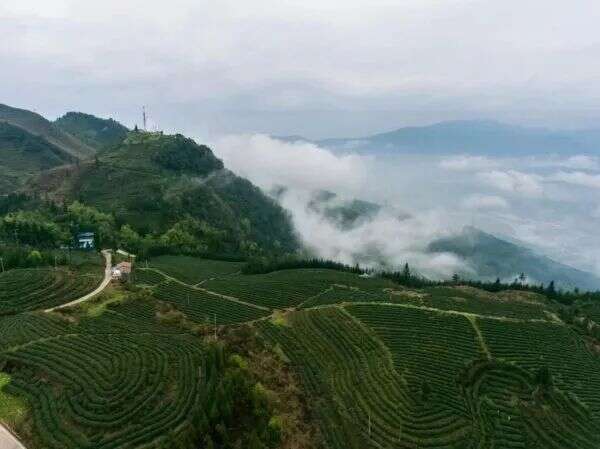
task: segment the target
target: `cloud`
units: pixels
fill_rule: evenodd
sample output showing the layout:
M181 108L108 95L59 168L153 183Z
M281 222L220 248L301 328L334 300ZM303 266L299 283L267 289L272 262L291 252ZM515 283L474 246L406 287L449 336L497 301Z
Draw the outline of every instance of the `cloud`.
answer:
M167 2L132 0L3 0L0 5L0 24L4 33L0 45L0 64L3 68L0 99L55 116L70 107L100 114L113 114L130 124L138 120L140 106L146 103L163 127L203 126L215 134L228 132L305 133L307 137L358 136L406 125L461 118L496 118L508 121L567 126L597 123L596 103L600 94L598 48L600 33L594 21L600 6L593 2L577 7L560 0L544 0L488 2L477 0L373 0L238 1L174 0ZM544 21L536 20L543 8Z
M214 142L215 153L223 159L226 166L239 174L250 178L267 190L280 186L286 186L307 191L314 190L332 190L338 193L357 194L368 181L370 158L357 155L335 155L331 152L311 143L301 142L288 143L263 135L241 135L223 137Z
M503 197L490 195L473 194L468 196L461 201L461 205L464 209L471 210L496 209L505 209L509 208L509 204Z
M481 181L490 186L517 195L523 195L529 197L541 197L544 191L542 183L543 179L540 175L526 173L514 170L508 170L504 171L498 170L483 172L476 175Z
M439 166L444 169L455 171L475 171L497 167L499 164L497 160L493 160L487 157L481 156L459 155L460 156L445 157L440 161Z
M287 191L281 199L281 204L292 213L293 222L305 245L320 257L337 260L349 264L359 263L364 266L383 267L397 269L407 261L416 271L434 278L449 278L454 272L466 272L471 271L459 257L448 253L432 254L428 252L427 247L432 240L447 235L451 232L448 227L444 215L441 211L422 212L414 215L398 217L392 210L385 208L373 218L362 222L357 226L347 229L343 229L312 208L307 207L308 197L293 189Z
M570 172L566 172L562 171L555 174L550 177L551 180L595 189L600 189L600 174L592 174L584 172L578 171Z
M397 169L386 175L369 157L353 155L339 155L313 144L301 142L288 143L262 135L227 136L214 142L215 153L224 160L227 167L248 178L267 191L279 186L286 187L277 199L291 214L294 225L305 246L320 257L337 260L350 264L360 263L366 266L385 266L389 268L398 268L407 261L419 272L437 278L447 278L457 271L464 272L470 270L461 259L451 254L429 254L426 247L435 238L447 235L456 230L445 212L436 209L416 210L409 214L390 206L385 206L371 219L358 221L356 226L342 229L338 223L327 217L323 209L308 206L314 198L315 191L326 190L333 192L344 198L373 200L367 188L379 185L392 201L400 188L392 183L386 185L386 176L395 179L400 173ZM394 162L399 169L403 164Z
M600 164L598 158L596 157L585 155L576 155L566 159L563 164L563 166L573 169L594 170L600 169Z
M427 245L438 238L453 235L469 224L493 234L526 243L558 261L600 274L600 237L597 232L600 209L595 189L579 189L578 185L552 179L565 177L557 167L565 167L566 158L547 159L531 158L517 160L489 158L448 165L447 160L436 156L395 155L377 159L354 155L340 155L310 143L287 143L262 135L242 135L219 139L212 143L215 153L224 159L227 167L246 177L267 191L276 186L287 186L285 193L278 198L281 204L290 211L295 226L303 241L316 255L345 262L398 267L407 261L416 270L430 277L446 278L456 272L469 272L470 268L463 260L451 254L431 255ZM342 229L324 215L323 210L307 206L317 189L334 191L344 200L355 198L375 202L383 206L379 214L368 220L358 220L353 228ZM576 181L592 179L599 172L580 172L590 176L577 175ZM518 164L520 170L511 169ZM476 169L485 165L491 168Z

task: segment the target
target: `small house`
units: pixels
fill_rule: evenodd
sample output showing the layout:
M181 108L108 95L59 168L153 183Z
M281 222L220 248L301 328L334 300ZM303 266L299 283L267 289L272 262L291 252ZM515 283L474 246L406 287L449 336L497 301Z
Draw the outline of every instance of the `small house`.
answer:
M84 232L77 234L77 248L82 249L94 249L95 245L95 234L92 232Z
M130 275L132 270L132 264L129 262L121 262L116 265L112 267L111 271L112 277L115 280L122 279L125 277Z

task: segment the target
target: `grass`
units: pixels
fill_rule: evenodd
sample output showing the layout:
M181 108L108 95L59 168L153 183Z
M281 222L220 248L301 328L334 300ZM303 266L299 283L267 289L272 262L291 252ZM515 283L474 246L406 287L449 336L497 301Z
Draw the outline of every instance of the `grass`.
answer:
M18 425L25 416L27 409L26 404L20 399L5 392L4 388L10 383L11 379L8 374L0 372L0 422L7 424L8 426L12 428Z

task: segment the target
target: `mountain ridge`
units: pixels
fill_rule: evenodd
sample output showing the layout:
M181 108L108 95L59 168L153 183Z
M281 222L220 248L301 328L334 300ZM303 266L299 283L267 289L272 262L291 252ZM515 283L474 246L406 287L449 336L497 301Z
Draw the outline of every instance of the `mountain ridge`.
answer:
M23 109L12 107L4 104L0 104L0 122L6 122L14 126L18 126L31 134L42 137L65 152L78 159L89 159L96 153L96 149L81 141L74 136L62 130L54 124L39 114Z
M275 139L290 142L307 142L337 151L387 155L400 153L437 154L470 153L503 156L512 156L554 153L571 155L578 154L598 154L600 150L600 129L558 130L540 127L530 127L508 124L493 120L452 120L427 125L403 127L390 131L353 138L330 138L313 140L297 136L274 136Z

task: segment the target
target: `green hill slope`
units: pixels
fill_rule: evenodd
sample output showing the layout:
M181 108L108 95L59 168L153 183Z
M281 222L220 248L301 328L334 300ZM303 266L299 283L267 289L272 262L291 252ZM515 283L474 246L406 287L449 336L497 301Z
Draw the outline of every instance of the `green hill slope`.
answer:
M32 176L44 170L68 163L74 162L74 158L43 138L29 133L23 129L4 122L0 122L0 193L9 193L20 187Z
M58 128L78 138L82 141L91 146L100 149L120 144L126 137L129 130L124 126L118 122L112 119L103 119L92 115L79 112L69 112L53 122Z
M65 202L79 201L115 216L117 223L127 224L140 234L161 234L170 231L168 238L185 246L186 237L192 234L204 234L204 241L213 239L215 243L208 251L248 254L259 247L266 250L293 251L298 245L289 218L282 208L248 181L226 170L209 148L181 135L165 135L159 133L131 132L121 145L101 153L96 161L83 164L71 175L61 178L59 185L52 184L53 191L60 191Z
M567 319L581 308L561 305L537 293L506 290L497 294L459 285L413 289L382 279L325 269L290 269L262 275L241 275L238 264L187 257L160 257L138 265L131 277L139 288L127 290L114 286L97 299L61 313L12 311L0 319L0 417L32 448L87 448L138 449L149 448L250 447L292 449L468 448L525 449L596 449L600 441L600 345L589 324ZM4 277L14 291L36 296L64 294L64 284L47 281L47 274L60 275L62 271L10 270ZM214 340L238 353L210 353ZM310 432L311 441L296 439ZM311 413L298 412L307 405Z
M72 135L62 130L40 115L30 111L11 107L0 103L0 122L5 122L21 128L34 135L41 136L49 142L74 157L81 159L90 158L96 151L95 149Z

